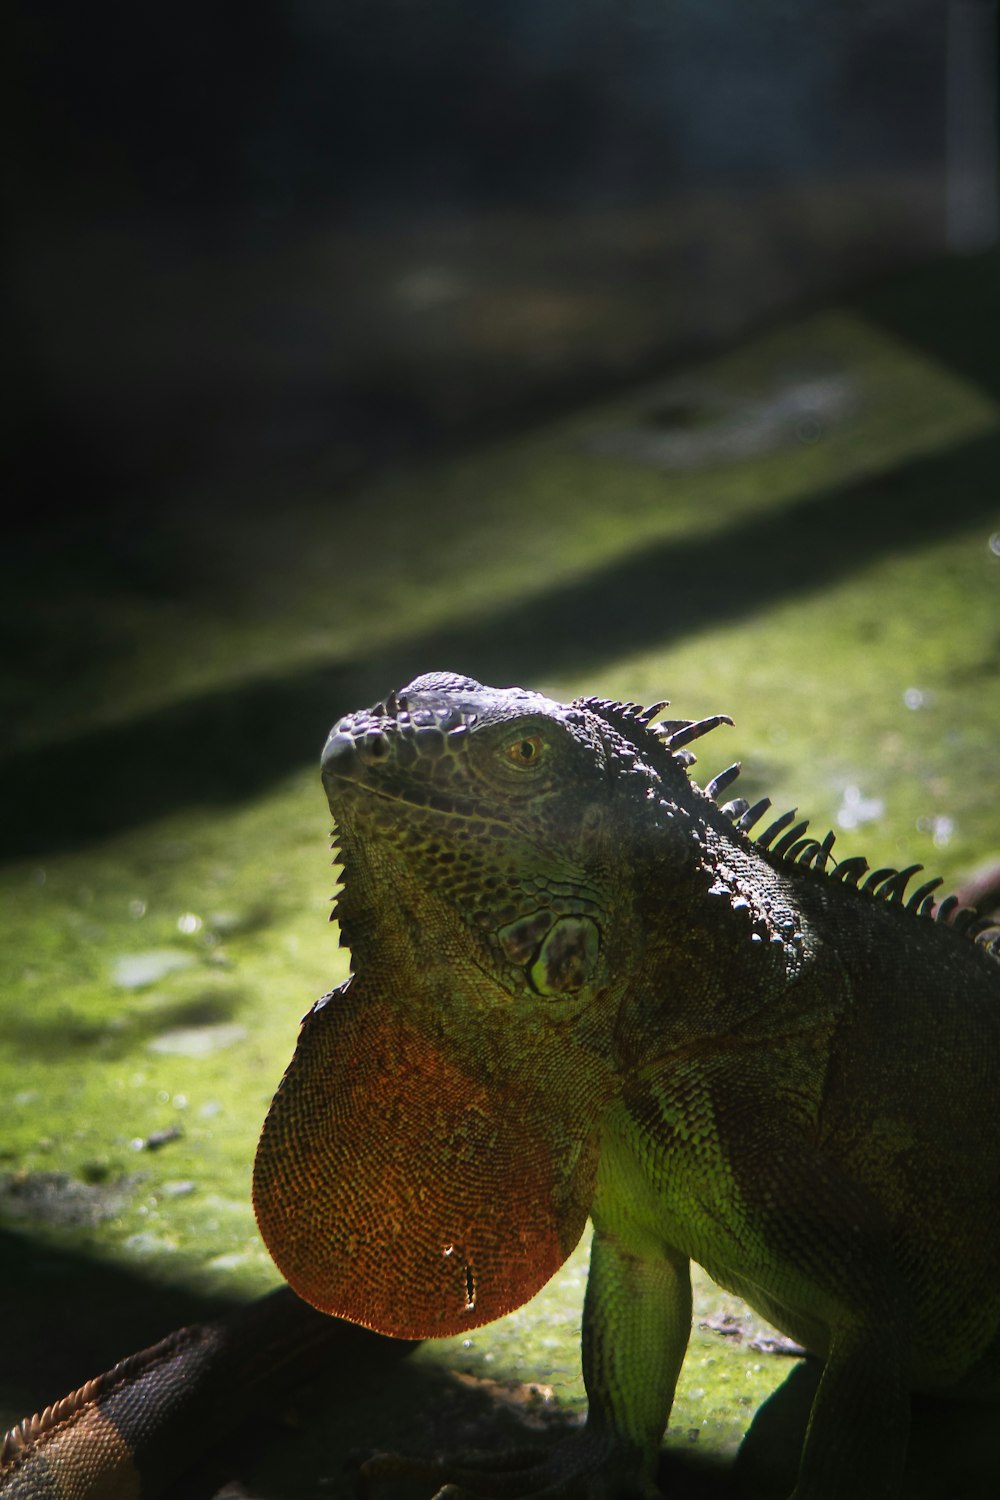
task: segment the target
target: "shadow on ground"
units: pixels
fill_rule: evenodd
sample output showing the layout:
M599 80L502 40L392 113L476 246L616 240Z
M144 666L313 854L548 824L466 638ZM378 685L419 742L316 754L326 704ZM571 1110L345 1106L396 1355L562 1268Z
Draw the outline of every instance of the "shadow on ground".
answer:
M303 1368L281 1372L241 1414L241 1422L226 1435L198 1410L184 1446L196 1451L207 1438L211 1448L166 1495L164 1500L208 1500L235 1479L251 1487L242 1493L280 1494L287 1500L311 1500L319 1493L339 1498L360 1493L359 1464L379 1448L429 1456L438 1451L548 1446L573 1430L573 1419L555 1409L542 1421L530 1400L499 1399L490 1381L463 1381L437 1365L405 1359L410 1347L319 1316L283 1291L294 1318L323 1326L322 1342L307 1354ZM239 1304L146 1280L132 1268L105 1265L82 1254L39 1245L27 1236L0 1229L0 1276L20 1293L5 1309L5 1339L20 1352L17 1385L1 1392L5 1406L20 1399L26 1416L123 1356L184 1325L229 1315ZM664 1493L690 1500L784 1500L803 1435L813 1386L807 1367L794 1366L795 1378L759 1414L752 1441L734 1475L730 1460L692 1444L664 1453L659 1476ZM947 1493L969 1500L986 1500L994 1485L992 1444L982 1422L983 1408L923 1400L916 1404L908 1493L921 1500ZM426 1480L378 1485L380 1500L425 1500L431 1489ZM73 1288L73 1318L66 1318L66 1288ZM961 1472L952 1472L952 1455L960 1458Z
M84 1251L44 1244L29 1233L0 1227L0 1285L18 1290L3 1301L4 1346L18 1351L16 1390L5 1392L4 1405L14 1396L35 1411L135 1350L145 1346L178 1327L220 1316L238 1304L232 1299L204 1297L188 1288L149 1282L132 1266L112 1265L87 1255Z
M330 724L343 712L361 706L422 671L449 668L496 683L536 683L540 675L591 670L598 690L600 666L631 650L652 648L722 622L736 623L763 605L831 585L878 558L920 547L996 514L996 476L1000 469L1000 437L990 434L940 455L915 459L890 473L856 482L732 526L726 532L648 547L576 582L403 642L370 658L261 678L63 741L13 753L0 766L0 809L6 858L30 857L102 837L190 804L222 804L251 797L318 754Z
M201 1391L180 1432L170 1431L170 1451L151 1458L149 1474L185 1470L164 1500L208 1500L236 1478L252 1485L250 1490L300 1500L322 1493L337 1497L358 1493L358 1465L376 1450L394 1448L426 1457L440 1450L542 1447L573 1430L573 1420L554 1407L541 1422L530 1396L499 1399L492 1382L461 1380L435 1364L408 1362L409 1342L387 1339L319 1315L284 1290L254 1304L249 1313L245 1357L240 1362L239 1421L233 1426L232 1380L223 1379ZM240 1303L146 1280L132 1267L104 1265L83 1253L42 1246L26 1235L0 1229L0 1276L20 1293L4 1309L5 1344L20 1351L16 1381L0 1389L2 1404L16 1416L29 1416L125 1356L181 1327L234 1314ZM725 1466L715 1456L694 1452L665 1460L676 1493L702 1500L721 1494ZM261 1376L261 1387L248 1400L242 1388L275 1328L268 1303L303 1337L303 1355L287 1366L278 1350L277 1369ZM426 1481L379 1485L382 1500L416 1500L431 1493ZM73 1317L66 1318L67 1289L72 1289Z

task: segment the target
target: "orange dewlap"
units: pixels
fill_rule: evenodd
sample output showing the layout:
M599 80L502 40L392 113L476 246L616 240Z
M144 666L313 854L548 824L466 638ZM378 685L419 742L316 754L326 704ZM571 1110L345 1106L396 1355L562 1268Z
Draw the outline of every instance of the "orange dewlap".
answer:
M527 1301L565 1260L585 1225L593 1176L593 1154L585 1148L574 1164L556 1160L560 1152L546 1136L529 1092L497 1087L497 1079L476 1079L415 1025L404 1012L351 979L304 1019L296 1051L266 1118L255 1165L254 1202L261 1233L275 1262L295 1292L318 1308L386 1334L410 1339L453 1334L493 1320Z

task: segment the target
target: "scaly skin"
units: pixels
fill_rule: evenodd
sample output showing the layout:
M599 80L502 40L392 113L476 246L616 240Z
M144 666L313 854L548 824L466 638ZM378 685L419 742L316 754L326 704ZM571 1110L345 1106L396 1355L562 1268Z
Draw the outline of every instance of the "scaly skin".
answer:
M647 711L587 699L571 706L439 672L335 726L324 755L324 778L344 860L338 912L354 975L311 1012L261 1135L254 1198L263 1237L292 1287L319 1307L386 1333L418 1337L468 1330L526 1301L572 1250L589 1212L595 1229L582 1342L590 1411L586 1432L535 1465L496 1478L473 1467L431 1467L465 1494L649 1495L690 1325L690 1259L825 1362L801 1458L794 1500L884 1500L900 1492L911 1390L1000 1393L1000 1150L995 1116L1000 1080L1000 969L990 945L929 917L929 889L904 908L906 873L880 872L881 895L855 890L859 861L827 873L831 841L802 840L800 828L753 843L744 830L763 809L721 808L688 778L684 744L719 721L650 727Z
M264 1127L255 1170L255 1204L264 1239L293 1288L317 1307L396 1338L458 1333L524 1303L564 1261L590 1215L595 1230L582 1333L588 1427L540 1460L371 1461L368 1477L421 1473L450 1496L648 1497L690 1327L689 1260L695 1260L822 1360L793 1500L889 1500L900 1492L911 1390L1000 1395L1000 1149L995 1121L1000 1073L999 938L930 919L932 882L903 905L908 871L870 875L876 894L855 890L865 861L839 863L787 815L752 842L748 833L765 808L714 801L735 768L701 790L688 778L686 744L721 721L651 725L653 711L591 699L568 705L438 672L336 725L324 754L324 777L343 852L344 884L336 912L353 957L353 977L313 1007ZM2 1500L106 1500L155 1494L160 1469L242 1404L230 1377L283 1363L317 1336L315 1326L281 1334L278 1297L238 1322L175 1335L13 1435L0 1466ZM353 1363L341 1326L331 1322L332 1346Z

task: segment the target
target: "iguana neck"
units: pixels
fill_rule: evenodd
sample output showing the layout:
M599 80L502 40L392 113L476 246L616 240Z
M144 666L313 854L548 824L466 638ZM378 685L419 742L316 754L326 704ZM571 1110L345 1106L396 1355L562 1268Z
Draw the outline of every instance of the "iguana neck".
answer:
M633 969L630 985L620 1004L616 1036L621 1066L627 1071L631 1061L673 1049L707 1045L738 1033L765 1038L795 1025L796 1016L820 969L824 970L828 1011L835 1013L844 988L836 965L825 951L790 875L774 868L746 841L737 842L710 818L699 818L695 827L686 829L691 856L682 866L673 847L665 858L653 850L637 873L635 926L643 935L643 961Z

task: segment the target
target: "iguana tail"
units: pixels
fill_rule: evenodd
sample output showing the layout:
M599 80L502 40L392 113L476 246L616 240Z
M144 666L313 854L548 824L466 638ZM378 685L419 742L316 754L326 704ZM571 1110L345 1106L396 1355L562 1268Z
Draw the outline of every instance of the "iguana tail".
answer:
M212 1441L269 1399L323 1365L341 1364L352 1379L357 1362L386 1364L413 1346L403 1341L386 1339L316 1312L285 1287L224 1319L181 1329L151 1347L124 1360L8 1433L0 1451L0 1500L151 1500L187 1469Z

